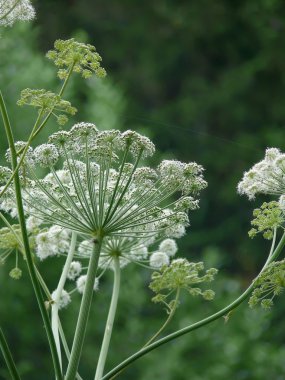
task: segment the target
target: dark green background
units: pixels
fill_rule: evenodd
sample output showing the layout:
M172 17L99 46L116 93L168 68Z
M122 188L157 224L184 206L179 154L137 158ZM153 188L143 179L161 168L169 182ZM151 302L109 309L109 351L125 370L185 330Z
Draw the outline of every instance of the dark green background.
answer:
M33 25L21 24L1 31L0 48L0 85L7 102L17 138L26 139L36 112L15 106L21 89L28 87L55 90L59 87L55 68L43 56L57 38L73 37L96 45L109 76L103 81L74 78L65 98L71 101L80 111L68 124L67 128L77 121L93 121L101 128L135 129L151 137L158 149L157 159L174 157L182 161L196 161L206 168L205 175L210 187L201 195L201 209L190 214L191 224L189 232L179 243L180 255L192 260L205 260L207 266L217 266L220 271L214 287L218 295L212 304L184 297L169 331L193 322L226 305L255 277L265 258L270 244L259 237L251 241L247 236L252 211L263 199L251 202L237 195L236 186L244 171L263 157L265 148L275 146L284 150L285 94L285 3L281 0L227 0L149 1L122 0L96 1L86 0L60 1L43 0L34 2L38 16ZM252 311L245 305L235 312L227 324L221 320L156 351L135 364L119 377L123 379L205 380L244 379L248 380L285 379L284 311L285 303L281 296L272 312ZM52 371L43 329L26 271L18 283L7 276L14 264L12 260L0 269L0 322L4 327L25 379L52 379ZM129 266L124 272L120 307L116 322L108 369L140 347L166 316L162 309L150 303L151 293L148 289L149 273ZM81 375L92 378L111 290L111 275L103 281L93 310L81 367ZM39 265L51 288L55 286L62 262L53 259ZM69 341L72 337L79 297L75 297L72 306L62 313ZM52 120L38 141L43 141L50 132L58 128ZM0 366L0 378L9 379L2 362ZM6 149L6 141L1 131L1 152Z

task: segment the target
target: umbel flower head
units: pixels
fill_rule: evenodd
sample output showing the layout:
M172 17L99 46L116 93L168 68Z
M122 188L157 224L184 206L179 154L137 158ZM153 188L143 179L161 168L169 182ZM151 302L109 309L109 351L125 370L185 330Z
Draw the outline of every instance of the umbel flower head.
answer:
M275 296L279 295L284 291L285 285L285 260L277 261L270 264L268 266L259 276L255 282L255 289L252 294L250 298L249 303L250 307L254 307L259 304L265 309L270 309L273 305L273 301Z
M145 166L140 166L142 159L153 154L155 149L153 143L147 138L133 131L120 132L115 130L99 132L92 123L78 123L69 132L61 131L50 136L48 143L34 149L34 162L29 167L30 180L26 180L23 194L26 211L29 215L39 218L46 224L54 224L77 232L90 238L98 236L149 239L179 238L185 233L185 229L189 224L188 211L197 208L199 202L194 198L207 186L202 174L203 168L195 163L184 163L173 160L164 160L155 170ZM36 166L48 167L50 171L43 180L36 177Z
M272 239L274 234L274 230L278 228L283 226L285 221L285 217L284 210L280 206L280 202L272 201L268 203L264 202L261 207L254 210L253 213L254 218L251 223L253 227L249 232L249 236L253 237L257 235L255 234L262 233L264 238L268 239Z
M265 153L265 158L261 161L253 166L250 170L244 173L243 179L239 182L238 187L238 193L247 195L249 199L255 199L256 194L285 195L285 154L276 148L268 148Z
M150 289L157 294L152 299L153 302L158 303L162 303L167 306L167 310L170 311L175 307L175 300L168 301L171 295L178 290L183 289L193 296L201 296L206 300L212 300L216 294L211 289L203 290L197 285L206 282L210 282L214 280L214 277L218 270L214 268L209 269L202 275L199 274L204 270L204 264L201 262L196 263L190 262L186 259L179 258L172 261L171 265L163 265L158 273L156 270L152 275L152 281L150 285Z
M47 58L48 58L54 61L55 65L59 67L58 75L60 79L65 79L68 75L70 69L74 72L80 73L83 78L88 78L95 74L96 76L101 78L106 76L106 70L100 66L102 60L101 56L96 52L96 48L90 44L86 44L78 42L73 39L68 40L59 40L55 41L54 50L50 50L47 54Z
M31 0L0 0L0 26L11 26L18 20L27 21L32 20L35 16L35 11L30 1Z
M62 99L60 95L54 94L53 92L47 91L43 89L30 89L28 88L21 91L21 96L17 103L20 106L27 105L38 108L40 113L44 115L50 112L56 117L58 124L63 125L68 121L67 114L74 115L77 111L76 107L72 107L70 102Z

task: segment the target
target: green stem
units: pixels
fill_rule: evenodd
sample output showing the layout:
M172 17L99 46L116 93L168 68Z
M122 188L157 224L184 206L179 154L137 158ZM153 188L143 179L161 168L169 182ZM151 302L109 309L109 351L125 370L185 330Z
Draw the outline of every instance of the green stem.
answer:
M58 327L61 340L67 359L69 360L70 356L70 352L68 346L65 336L60 319L59 317L58 320ZM49 301L52 301L51 295L49 290L42 277L40 273L36 268L38 278L43 290ZM83 380L79 374L77 372L76 379L79 380Z
M87 274L86 282L82 299L73 342L70 358L65 378L65 380L74 380L78 369L79 361L81 356L82 348L85 336L88 319L94 291L94 286L99 257L102 243L102 237L98 235L97 239L94 239L94 245L92 253L90 259Z
M40 125L39 125L41 118L43 115L43 109L42 109L38 116L38 117L33 127L29 137L27 141L26 146L17 153L22 155L18 163L11 176L7 182L5 186L1 191L0 193L0 197L4 194L10 185L13 180L15 175L18 171L23 162L24 159L31 143L34 139L36 137L46 124L53 112L53 110L51 110ZM61 97L66 87L71 75L73 70L74 65L75 64L71 65L66 78L59 92L59 94Z
M4 357L6 364L11 376L12 380L21 380L19 375L14 361L10 350L6 340L3 332L1 328L0 329L0 348Z
M22 154L21 158L14 171L5 186L2 190L0 194L0 197L4 194L12 181L15 175L22 163L24 159L29 147L31 143L44 127L48 121L53 112L53 108L47 115L41 124L39 125L40 120L43 115L43 111L42 109L40 113L31 132L25 147L19 150L18 154ZM59 95L62 96L67 85L73 70L74 66L74 64L72 64L69 69L67 76L59 92Z
M46 124L50 117L53 113L53 108L48 114L36 131L32 134L31 139L32 140L37 136ZM72 73L74 66L74 62L70 67L66 78L58 94L60 96L62 96L69 80Z
M226 315L231 311L239 306L242 302L248 298L254 287L254 283L258 277L257 277L241 296L239 297L229 305L212 315L206 318L191 325L181 329L159 340L140 350L125 360L104 376L101 380L113 379L117 373L135 361L153 350L166 343L188 333L206 325ZM259 275L266 269L267 265L276 259L280 253L285 244L285 233L283 233L278 245L272 254L270 254L265 264L259 274Z
M77 233L72 231L71 243L69 249L68 255L67 255L65 263L55 294L52 305L52 329L57 349L57 352L59 359L61 367L62 369L62 364L61 351L59 334L58 321L59 318L58 315L60 298L64 287L70 266L74 256L77 238Z
M55 373L58 380L62 379L59 361L53 336L51 326L46 308L45 307L44 300L35 270L26 227L25 218L21 194L21 186L18 172L15 173L14 181L19 221L21 229L22 236L28 270L43 320L45 327L49 343L52 356ZM11 154L11 161L13 172L17 165L17 158L12 130L2 94L0 91L0 107L7 137Z
M165 322L161 327L147 342L143 347L143 348L146 347L152 343L162 332L165 329L172 319L174 315L178 305L180 292L180 288L178 288L176 294L176 295L173 306L170 313L169 313L168 317Z
M117 307L119 293L120 287L120 262L118 257L114 257L113 261L114 265L114 280L112 296L111 302L105 329L103 341L101 348L95 376L95 380L100 380L102 377L109 348L110 341L113 328L113 325Z
M62 343L66 356L69 362L70 358L70 352L68 346L63 329L59 318L59 331ZM76 375L76 379L79 380L83 380L81 376L80 376L78 372Z
M32 141L32 137L34 132L37 128L43 113L43 110L41 110L36 121L28 140L21 154L21 157L18 163L17 164L15 169L14 169L12 174L2 190L1 189L0 196L0 197L4 194L10 185L23 162L30 145Z

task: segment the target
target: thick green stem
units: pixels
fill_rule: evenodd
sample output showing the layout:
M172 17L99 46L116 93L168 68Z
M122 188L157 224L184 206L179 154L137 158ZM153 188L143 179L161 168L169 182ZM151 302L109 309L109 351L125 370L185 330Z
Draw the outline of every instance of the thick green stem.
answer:
M86 282L82 299L74 338L69 362L65 378L65 380L74 380L77 372L82 350L82 348L85 336L88 319L94 291L94 286L99 257L101 248L102 240L102 236L98 236L94 241L94 245L92 253L90 259L87 274Z
M25 251L25 255L29 273L34 290L38 303L46 331L49 343L53 361L55 373L58 380L62 379L59 361L57 354L56 347L52 332L51 326L46 308L45 307L44 300L37 277L33 262L32 254L30 249L29 240L26 228L24 211L21 194L21 186L18 172L16 172L14 179L15 190L17 205L19 222L21 229L23 244ZM13 135L3 97L0 91L0 107L7 137L11 154L11 162L13 171L15 171L17 164L17 157L15 148Z
M102 380L106 380L113 379L117 373L135 361L153 350L166 343L188 333L206 325L226 315L231 311L239 306L242 302L246 300L251 293L254 287L254 280L251 285L248 287L244 293L229 305L224 308L216 313L204 319L184 328L177 331L153 343L137 352L125 360L112 370L104 376L103 376ZM270 253L268 258L259 275L266 269L267 265L275 260L279 255L281 251L285 244L285 232L280 240L278 245L272 254Z
M61 367L62 369L62 364L61 351L59 333L58 320L58 316L59 304L61 296L66 280L70 266L74 256L77 238L77 232L72 232L71 242L68 254L65 263L54 297L52 307L52 329L57 349L57 351Z
M4 357L4 358L12 380L21 380L14 361L8 345L3 332L1 328L0 329L0 348Z
M100 380L102 377L109 348L110 341L112 333L114 320L117 308L118 299L120 288L120 262L118 257L114 257L113 261L114 265L114 280L112 296L111 302L105 329L103 341L101 348L95 376L95 380Z

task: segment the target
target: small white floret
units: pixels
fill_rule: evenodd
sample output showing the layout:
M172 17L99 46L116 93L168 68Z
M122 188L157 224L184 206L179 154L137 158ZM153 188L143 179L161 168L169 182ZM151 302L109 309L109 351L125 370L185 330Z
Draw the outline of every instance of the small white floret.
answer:
M169 257L167 254L163 252L157 251L152 254L150 258L150 265L151 267L159 269L160 268L164 265L169 265L170 259L169 261Z

